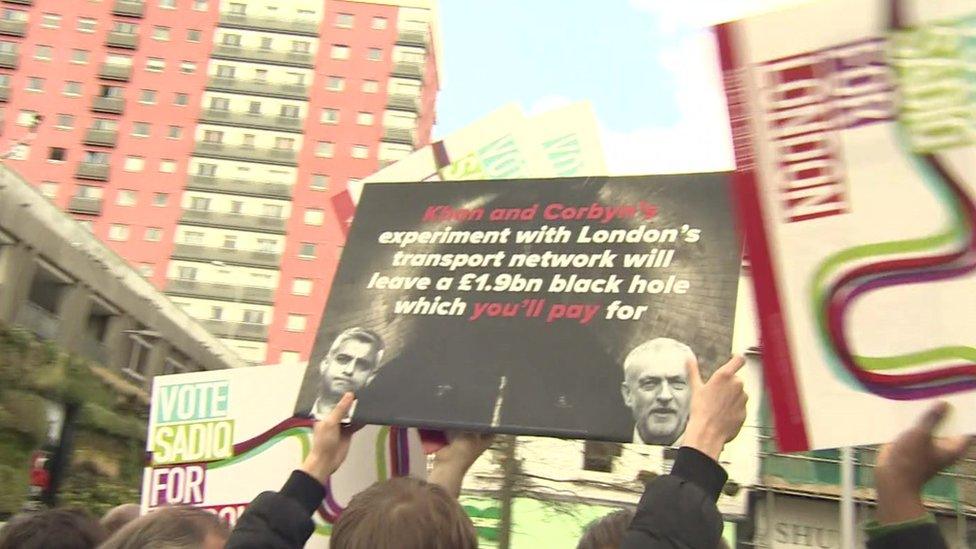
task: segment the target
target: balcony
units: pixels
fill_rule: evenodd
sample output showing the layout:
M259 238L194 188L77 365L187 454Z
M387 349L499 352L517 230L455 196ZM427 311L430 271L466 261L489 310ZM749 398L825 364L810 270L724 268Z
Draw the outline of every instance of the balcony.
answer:
M74 176L80 179L106 181L109 179L109 165L84 162L79 162Z
M124 110L124 99L112 97L96 97L93 101L91 109L92 111L102 113L121 114Z
M286 218L250 215L204 210L185 209L180 218L179 223L183 224L234 229L256 232L278 234L285 234Z
M170 279L165 288L164 292L169 295L215 299L238 302L261 304L274 304L274 289L232 284L226 284L199 282L194 280Z
M213 77L208 81L207 89L211 91L218 91L232 93L238 93L276 98L297 99L308 99L308 87L304 85L293 85L272 83L256 80L248 80L232 78Z
M190 176L186 189L191 190L236 195L285 199L291 199L291 185L238 179L218 178L202 176Z
M301 133L303 119L294 117L271 116L226 110L204 109L201 113L199 121L206 123L244 127L249 128Z
M223 45L215 46L211 55L212 59L219 59L250 62L254 62L306 68L313 68L313 58L309 53L282 52L252 48L246 48Z
M9 87L7 86L0 86L0 102L7 102L9 99Z
M318 22L298 19L268 18L254 17L242 14L220 13L219 25L223 27L262 31L275 31L285 33L318 37Z
M15 324L19 325L29 330L42 339L49 340L53 340L57 335L59 328L60 321L59 316L29 301L24 303L18 311L16 317Z
M0 20L0 35L5 35L23 37L26 33L27 21L4 20Z
M142 0L116 0L113 7L112 13L115 15L133 17L143 17L144 11L144 4Z
M270 149L240 146L230 146L219 143L197 142L193 155L197 156L211 158L293 166L297 166L296 153L292 150Z
M394 128L386 127L383 132L382 141L392 143L406 144L412 147L415 145L414 130L407 128Z
M83 143L90 145L113 147L116 145L118 132L117 130L107 130L91 128L86 131Z
M100 69L99 74L100 77L107 80L120 81L129 81L132 69L131 65L123 65L112 63L103 63Z
M107 34L106 41L106 45L114 47L129 49L136 49L138 44L138 35L111 31Z
M89 337L83 337L78 343L78 350L79 354L104 366L109 365L109 354L107 348L103 343Z
M102 207L102 199L98 198L82 197L77 196L72 197L67 208L69 212L92 215L100 215Z
M396 42L397 45L415 47L426 48L428 36L426 32L422 31L404 30L400 30Z
M423 68L422 64L413 62L399 62L394 64L394 65L391 75L395 77L416 79L421 81L423 78Z
M225 321L221 320L202 320L201 322L207 330L211 332L215 336L235 339L257 341L266 341L268 338L268 326L261 324Z
M0 67L5 68L11 69L15 69L18 67L19 55L18 53L2 52L0 55Z
M387 109L412 112L419 115L420 111L420 102L418 97L404 94L392 94L388 97L387 104Z
M233 249L177 243L172 254L173 259L208 262L221 261L229 265L255 267L278 268L280 263L280 255L276 253L251 250Z

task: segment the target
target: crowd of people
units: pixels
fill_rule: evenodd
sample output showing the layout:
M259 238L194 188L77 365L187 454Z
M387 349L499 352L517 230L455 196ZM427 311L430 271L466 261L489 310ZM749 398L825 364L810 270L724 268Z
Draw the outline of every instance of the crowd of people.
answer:
M0 532L0 549L84 549L297 548L303 547L315 529L312 516L325 497L325 482L345 460L354 428L343 422L353 404L353 393L346 393L314 427L311 453L278 492L264 492L253 500L232 530L209 512L190 507L170 507L139 517L139 507L131 503L115 509L99 521L82 510L54 509L15 516ZM590 525L579 540L578 549L697 548L710 549L726 547L722 538L723 520L716 503L727 476L718 461L725 444L736 437L745 419L747 396L736 374L745 362L736 356L703 382L696 361L687 361L691 396L689 419L671 473L649 481L635 511L617 511ZM492 443L491 435L459 434L437 453L428 480L396 478L375 484L354 497L333 527L329 546L338 549L467 549L479 546L475 528L457 501L465 473ZM875 473L877 498L876 518L866 528L869 549L934 548L947 547L932 515L924 507L921 495L924 484L938 472L961 459L974 439L970 437L936 438L933 433L950 409L944 402L934 406L880 453Z

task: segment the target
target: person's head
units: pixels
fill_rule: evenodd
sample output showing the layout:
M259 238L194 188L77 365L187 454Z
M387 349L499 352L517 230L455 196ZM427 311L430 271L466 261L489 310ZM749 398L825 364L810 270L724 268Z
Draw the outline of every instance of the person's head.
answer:
M579 541L576 549L615 549L620 547L624 535L634 516L633 510L618 510L590 523L587 527Z
M376 484L354 496L334 526L329 546L334 549L472 549L477 547L477 536L472 522L455 499L440 486L409 477L400 477Z
M378 370L384 345L379 335L372 331L357 327L345 330L336 337L327 353L318 366L321 376L319 391L319 398L334 404L347 392L357 392L371 382Z
M16 516L0 530L0 549L93 549L100 546L108 535L94 518L85 511L74 509L51 509Z
M109 538L99 549L223 549L229 536L229 528L214 514L194 507L169 507L154 511L127 524Z
M100 523L107 533L110 536L127 524L140 516L140 505L133 503L125 503L117 506L108 511L101 519Z
M632 350L624 361L624 381L621 389L625 404L631 409L638 434L645 443L665 445L673 444L683 432L687 424L691 393L686 363L697 359L694 353L688 346L673 339L657 338L643 343Z

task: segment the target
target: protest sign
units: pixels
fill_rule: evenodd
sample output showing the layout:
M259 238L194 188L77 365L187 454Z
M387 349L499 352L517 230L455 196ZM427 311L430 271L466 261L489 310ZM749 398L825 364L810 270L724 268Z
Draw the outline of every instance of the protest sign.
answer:
M945 425L947 433L972 432L976 417L976 347L971 328L976 304L975 206L972 198L976 187L976 9L970 1L831 0L718 26L717 31L737 161L736 190L751 260L761 323L767 387L773 403L780 447L789 451L889 441L936 399L949 400L956 408Z
M729 357L740 253L732 222L725 173L652 177L539 179L431 184L403 183L366 185L334 283L295 411L299 414L319 413L343 391L356 390L359 401L353 417L359 422L549 435L672 444L684 429L690 392L683 365L686 357L694 355L708 374ZM625 379L624 363L632 364L633 379Z
M280 489L291 472L299 466L310 449L312 420L292 417L292 411L305 369L305 365L280 365L163 376L154 378L147 446L147 464L144 475L141 501L144 513L163 506L190 505L204 508L233 524L251 501L262 491ZM353 495L377 481L394 476L412 475L422 478L426 475L426 462L416 430L367 425L353 436L349 456L327 485L327 495L315 516L316 530L306 547L326 547L332 524Z

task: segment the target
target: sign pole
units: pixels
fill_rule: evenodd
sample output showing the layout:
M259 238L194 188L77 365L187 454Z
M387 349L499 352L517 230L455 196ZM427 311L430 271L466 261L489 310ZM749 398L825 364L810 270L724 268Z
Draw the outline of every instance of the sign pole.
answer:
M841 460L841 485L840 518L841 546L845 549L853 549L856 543L855 526L856 528L854 497L854 469L853 448L843 446L840 450Z

